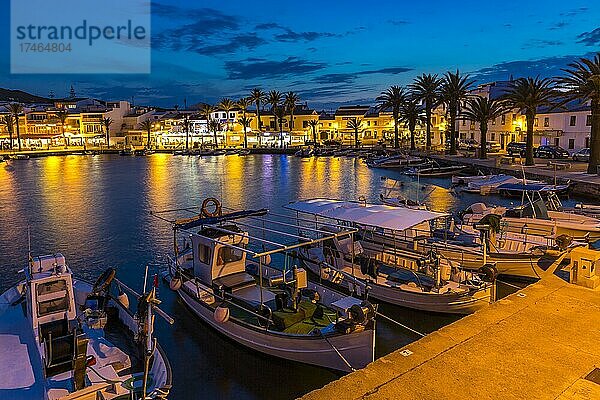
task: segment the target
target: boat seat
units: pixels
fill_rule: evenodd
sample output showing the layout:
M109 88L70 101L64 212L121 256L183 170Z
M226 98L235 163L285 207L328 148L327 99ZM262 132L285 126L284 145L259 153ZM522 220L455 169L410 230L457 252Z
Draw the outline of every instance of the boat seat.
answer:
M248 273L244 271L219 277L212 280L213 286L220 290L230 293L256 285L256 279Z
M69 326L68 319L65 317L61 319L44 323L39 325L41 339L43 341L47 340L50 335L55 338L62 337L68 334L69 330Z

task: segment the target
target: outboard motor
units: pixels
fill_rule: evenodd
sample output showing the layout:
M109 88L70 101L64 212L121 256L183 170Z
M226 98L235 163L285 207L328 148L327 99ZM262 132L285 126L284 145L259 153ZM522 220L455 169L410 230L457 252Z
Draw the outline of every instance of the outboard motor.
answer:
M487 263L478 269L478 273L483 281L486 282L491 283L495 281L498 275L498 271L495 265L491 263Z

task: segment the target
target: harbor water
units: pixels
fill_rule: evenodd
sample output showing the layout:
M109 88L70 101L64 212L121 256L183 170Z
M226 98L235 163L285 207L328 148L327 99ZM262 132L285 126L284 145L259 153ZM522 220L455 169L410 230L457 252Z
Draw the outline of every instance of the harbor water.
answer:
M2 270L1 291L6 290L24 277L19 272L27 263L29 229L32 255L61 252L77 275L93 281L107 267L117 267L120 280L141 291L145 265L155 274L164 264L166 255L172 251L172 232L169 225L152 217L151 211L198 205L207 197L218 197L225 206L238 209L266 207L275 212L282 212L282 206L291 201L317 197L356 200L363 195L367 201L378 202L383 175L403 181L402 192L411 198L423 197L430 208L437 211L458 211L477 201L508 205L512 200L468 194L458 194L450 188L450 179L416 180L393 171L370 169L358 158L300 158L282 155L195 157L155 154L145 157L122 157L115 155L49 157L15 161L0 165L0 264ZM172 399L287 399L296 397L338 378L339 374L328 370L269 357L247 349L218 335L189 311L163 283L158 291L162 306L176 321L172 327L157 319L156 334L170 361L173 371ZM428 333L455 320L459 317L407 310L399 307L383 306L381 312L421 332ZM417 339L416 335L381 319L377 324L376 354L380 357Z

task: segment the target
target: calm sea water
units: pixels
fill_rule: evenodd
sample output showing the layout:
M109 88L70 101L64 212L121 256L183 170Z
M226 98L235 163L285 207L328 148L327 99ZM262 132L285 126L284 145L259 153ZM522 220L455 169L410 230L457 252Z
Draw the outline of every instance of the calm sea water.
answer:
M403 190L413 198L429 194L426 201L433 210L453 212L482 199L475 195L456 195L449 189L449 179L416 182L395 172L368 169L360 160L348 158L318 158L304 159L280 155L226 156L200 158L156 154L146 157L121 157L114 155L52 157L13 161L9 167L0 163L0 266L2 270L1 290L5 290L23 277L17 272L26 265L28 246L27 228L31 230L31 246L33 255L62 252L77 275L93 280L108 266L118 267L119 278L136 289L141 289L145 264L157 272L172 247L170 226L150 216L151 211L200 204L205 197L219 197L225 206L236 208L266 207L281 212L281 205L300 198L324 197L356 200L360 195L376 202L382 187L381 177L385 175L405 181ZM173 399L290 399L320 387L341 375L327 370L269 357L246 349L218 335L194 316L164 284L160 289L161 307L175 318L176 322L172 327L157 319L157 335L171 362L174 376ZM384 305L382 312L422 332L430 332L458 318L415 311ZM379 357L418 339L415 335L383 320L378 323L376 350ZM506 199L486 198L486 201L508 204Z

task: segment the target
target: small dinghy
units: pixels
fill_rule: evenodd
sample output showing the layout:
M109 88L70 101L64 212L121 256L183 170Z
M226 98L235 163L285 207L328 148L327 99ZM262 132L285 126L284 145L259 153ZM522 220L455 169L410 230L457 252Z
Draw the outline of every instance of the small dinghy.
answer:
M7 291L0 297L0 365L0 397L13 400L24 399L166 399L171 386L171 370L167 359L153 336L153 312L157 311L172 323L172 319L156 307L155 287L141 296L116 279L114 269L107 269L93 285L74 277L61 253L31 258L25 273L26 279ZM138 297L136 314L129 310L129 301L123 289Z
M243 149L238 152L238 156L243 156L250 155L251 153L250 149Z
M441 178L444 177L450 177L455 174L467 168L467 166L444 166L446 167L438 166L432 166L434 167L414 168L410 168L403 172L408 176L431 177Z
M162 216L166 213L181 212L185 210L166 211L153 214L172 223L176 239L178 233L185 233L189 240L182 251L175 247L175 256L164 275L171 288L176 291L186 305L205 323L221 334L247 347L272 356L342 371L350 371L364 367L374 360L375 307L365 300L345 295L307 279L307 271L294 265L292 251L315 243L310 239L277 229L277 223L266 218L267 210L252 210L222 213L220 204L214 199L206 199L213 202L215 209L209 213L204 206L199 214L188 219L170 220ZM302 243L276 242L282 237L301 239ZM249 230L260 233L250 236Z

